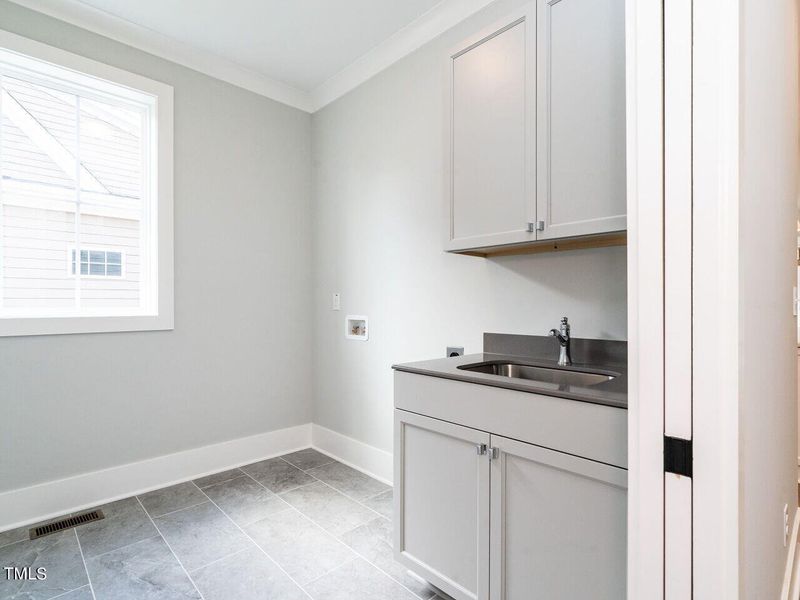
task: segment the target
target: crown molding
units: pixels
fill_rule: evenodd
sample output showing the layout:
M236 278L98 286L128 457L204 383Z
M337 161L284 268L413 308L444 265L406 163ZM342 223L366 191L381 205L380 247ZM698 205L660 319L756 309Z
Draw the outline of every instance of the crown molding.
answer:
M83 3L79 0L11 0L11 2L176 63L306 112L312 113L337 99L457 24L496 0L445 0L407 25L310 92L293 87L213 54L183 43L157 32Z
M347 93L454 26L494 2L496 0L445 0L391 36L319 86L311 92L312 112L316 111Z
M52 17L168 60L306 112L312 112L311 95L307 92L261 74L213 54L182 43L148 28L136 24L76 0L10 0L21 6Z

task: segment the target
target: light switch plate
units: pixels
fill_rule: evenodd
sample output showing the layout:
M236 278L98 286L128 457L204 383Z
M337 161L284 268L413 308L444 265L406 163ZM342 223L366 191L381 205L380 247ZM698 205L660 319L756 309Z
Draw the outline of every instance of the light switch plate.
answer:
M341 309L341 294L335 291L332 295L331 306L331 310L337 311Z

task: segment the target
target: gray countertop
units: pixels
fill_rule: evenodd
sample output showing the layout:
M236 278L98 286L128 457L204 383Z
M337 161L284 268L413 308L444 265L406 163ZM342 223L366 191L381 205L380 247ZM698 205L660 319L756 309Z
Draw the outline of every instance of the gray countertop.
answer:
M558 369L557 361L544 358L541 352L533 352L529 355L513 354L501 352L486 352L477 354L420 361L393 365L393 369L399 371L527 392L627 409L627 365L616 357L609 361L598 360L583 364L573 355L574 363L568 369L588 372L614 374L614 379L587 387L559 384L487 374L459 369L458 366L491 361L507 361L523 364ZM484 346L494 350L503 345L484 342ZM532 338L535 336L515 336L519 338ZM613 342L618 345L625 342ZM550 349L550 355L555 354ZM499 334L485 334L490 336Z

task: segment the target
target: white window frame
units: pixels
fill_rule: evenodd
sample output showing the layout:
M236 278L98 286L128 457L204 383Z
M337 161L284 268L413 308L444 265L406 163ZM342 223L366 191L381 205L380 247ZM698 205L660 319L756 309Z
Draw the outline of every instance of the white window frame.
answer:
M17 67L27 69L32 67L43 75L53 75L64 80L64 69L75 72L75 82L69 82L73 86L88 77L92 79L92 91L102 94L105 88L118 97L122 85L132 100L149 103L151 127L145 128L155 133L156 139L150 146L156 148L155 156L150 156L145 168L149 171L144 178L150 184L144 193L150 200L144 203L142 229L147 228L153 250L142 263L141 268L148 278L141 308L121 311L110 317L104 311L85 309L80 313L44 317L22 311L0 311L0 337L11 336L159 330L174 329L173 196L173 87L0 29L0 49L13 53L8 60L3 58L4 69ZM0 274L3 266L2 247L0 243ZM49 64L55 67L48 73Z
M106 256L106 260L105 265L108 266L107 258L107 252L118 253L121 255L121 273L119 276L113 275L99 275L81 274L81 279L92 279L110 281L123 281L127 280L126 271L127 255L126 251L109 247L91 246L87 246L81 245L80 251L97 252L103 252ZM76 251L75 246L67 246L66 272L68 277L71 278L75 275L72 270L73 266L72 261L72 253ZM83 261L77 260L76 264L76 268Z

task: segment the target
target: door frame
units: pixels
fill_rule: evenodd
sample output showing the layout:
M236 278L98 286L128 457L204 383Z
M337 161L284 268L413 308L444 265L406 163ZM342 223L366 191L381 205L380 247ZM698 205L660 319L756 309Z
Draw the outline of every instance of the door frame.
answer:
M702 324L702 335L693 335L692 344L692 419L693 465L691 512L682 518L691 520L692 536L686 552L692 554L691 595L700 598L739 598L739 433L738 398L738 268L739 232L738 197L739 153L739 3L722 0L705 0L692 2L692 161L693 229L699 233L692 242L692 324ZM665 598L665 576L675 551L665 554L665 503L663 447L665 420L665 346L673 333L664 327L664 157L663 2L626 1L626 57L628 177L629 494L628 499L628 597L632 600Z

